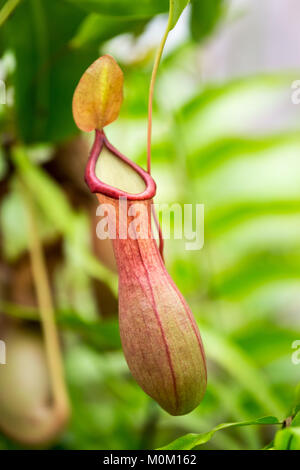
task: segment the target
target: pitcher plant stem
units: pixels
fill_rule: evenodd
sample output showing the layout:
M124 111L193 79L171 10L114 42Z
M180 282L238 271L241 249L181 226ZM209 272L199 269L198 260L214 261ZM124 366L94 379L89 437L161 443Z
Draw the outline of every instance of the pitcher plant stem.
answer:
M25 203L28 221L28 232L30 256L31 260L33 277L41 320L43 333L45 341L45 349L53 395L54 405L60 411L69 409L69 401L65 383L61 351L55 320L54 310L51 291L49 283L45 261L41 243L38 232L39 230L37 224L35 205L29 189L20 177L20 182Z
M153 100L154 90L156 78L164 47L170 30L170 18L167 24L167 26L157 51L155 58L151 77L149 90L148 107L148 118L147 141L147 170L150 175L151 173L151 152L152 130L152 120ZM164 261L164 254L163 256L164 246L164 241L161 227L156 213L154 207L152 209L152 213L156 228L157 228L159 239L159 250L162 258Z
M152 71L149 90L148 107L148 120L147 143L147 170L150 175L151 173L151 151L152 129L152 117L153 99L155 83L157 74L163 51L168 36L169 30L169 21L159 46L156 54Z

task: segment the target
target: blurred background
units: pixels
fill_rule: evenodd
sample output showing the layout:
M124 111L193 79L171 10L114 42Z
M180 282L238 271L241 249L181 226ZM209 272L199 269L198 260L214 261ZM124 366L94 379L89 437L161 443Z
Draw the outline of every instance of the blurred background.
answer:
M47 403L49 388L39 314L27 226L28 210L34 208L36 232L43 246L62 346L67 386L72 406L71 421L41 446L62 449L152 449L165 445L182 434L206 432L219 423L243 421L271 414L282 420L291 414L300 377L300 360L292 362L293 343L300 339L300 214L300 105L292 102L293 82L300 79L299 0L195 0L187 7L174 30L170 33L158 76L154 99L152 172L158 186L156 203L205 203L205 245L201 251L186 251L184 241L167 239L165 249L166 267L188 301L200 327L208 359L208 389L203 403L188 416L172 417L163 411L139 388L130 375L120 345L117 317L117 278L110 245L95 238L97 200L86 188L83 176L92 136L79 134L71 114L72 95L82 73L100 54L112 54L125 72L125 98L119 119L106 129L111 144L145 168L146 160L147 96L154 55L166 25L168 1L100 0L23 0L15 2L0 0L0 77L2 81L0 113L0 336L14 352L13 365L0 366L0 449L24 448L13 433L39 402ZM261 449L272 441L278 426L253 426L218 432L202 449ZM14 8L5 21L2 13L8 3ZM10 421L10 432L6 432L6 420Z

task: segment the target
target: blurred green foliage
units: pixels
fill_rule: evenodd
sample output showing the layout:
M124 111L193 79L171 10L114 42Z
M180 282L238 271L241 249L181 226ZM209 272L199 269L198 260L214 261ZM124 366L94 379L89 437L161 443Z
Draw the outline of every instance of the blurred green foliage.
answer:
M7 69L5 80L14 95L13 104L0 107L1 140L8 134L14 145L8 162L5 152L0 153L1 179L6 179L10 165L21 174L31 191L39 211L41 236L45 242L59 237L63 239L64 266L56 274L56 291L57 321L65 342L65 368L73 410L72 423L54 447L69 449L133 449L162 447L180 437L170 448L183 448L244 449L262 448L299 449L299 418L295 417L291 426L278 431L278 422L299 412L300 399L293 405L300 366L292 363L292 342L300 338L299 309L300 261L300 225L299 214L300 192L299 129L258 132L250 130L255 120L268 114L290 86L291 76L283 70L281 74L252 76L203 86L195 70L200 42L212 32L224 9L223 1L193 0L190 19L190 38L166 55L161 66L156 89L153 122L153 173L158 185L157 202L205 203L205 246L200 252L184 251L184 242L177 240L166 241L167 267L190 304L199 324L208 358L208 391L202 404L190 415L179 417L170 417L147 397L131 378L121 350L116 316L108 321L100 318L90 286L94 278L106 282L115 292L117 278L95 258L89 243L89 223L86 211L72 206L64 189L33 156L32 145L47 144L51 149L77 134L71 112L72 94L81 74L99 54L106 53L107 41L123 33L139 36L153 16L168 11L168 1L98 0L23 0L0 30L0 49L2 58L13 56L15 65ZM121 64L125 73L125 99L119 120L106 130L113 145L142 165L146 162L146 140L147 96L153 53L150 46L141 57ZM22 196L13 172L9 179L8 190L1 202L0 215L4 258L10 262L24 253L28 244L26 232L19 229L24 213ZM37 319L36 310L3 302L1 310L12 317ZM16 444L2 436L0 440L0 448L15 448ZM215 427L222 422L233 423L214 435ZM261 417L268 415L277 417L272 422Z
M225 4L224 0L192 0L192 7L190 21L191 34L193 39L200 41L207 37L211 33L217 22L220 18L222 14Z

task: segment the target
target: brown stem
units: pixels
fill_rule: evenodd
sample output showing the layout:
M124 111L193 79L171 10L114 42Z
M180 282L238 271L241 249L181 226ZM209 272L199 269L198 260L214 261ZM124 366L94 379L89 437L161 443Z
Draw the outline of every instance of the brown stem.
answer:
M54 406L60 414L66 416L69 412L69 401L65 383L61 352L55 320L54 310L51 292L48 279L44 256L38 232L35 209L31 195L25 183L21 180L22 189L26 206L28 219L28 226L29 246L34 282L36 291L42 326L45 343L46 354L52 388Z

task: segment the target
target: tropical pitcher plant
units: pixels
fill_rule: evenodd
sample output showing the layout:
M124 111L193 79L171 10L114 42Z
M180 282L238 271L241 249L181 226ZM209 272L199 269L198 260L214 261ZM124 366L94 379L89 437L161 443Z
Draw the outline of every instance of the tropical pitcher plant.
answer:
M73 113L76 124L83 132L95 131L95 137L85 171L85 180L91 192L96 194L102 210L108 221L108 234L112 241L119 277L119 319L121 342L129 368L134 378L144 391L172 415L180 415L188 413L198 405L204 396L207 378L205 356L199 330L189 306L166 270L162 254L153 235L152 224L152 205L156 190L156 185L150 173L144 170L125 156L110 143L105 135L104 128L118 117L123 98L123 73L114 59L109 54L99 58L85 71L76 88L73 99Z

